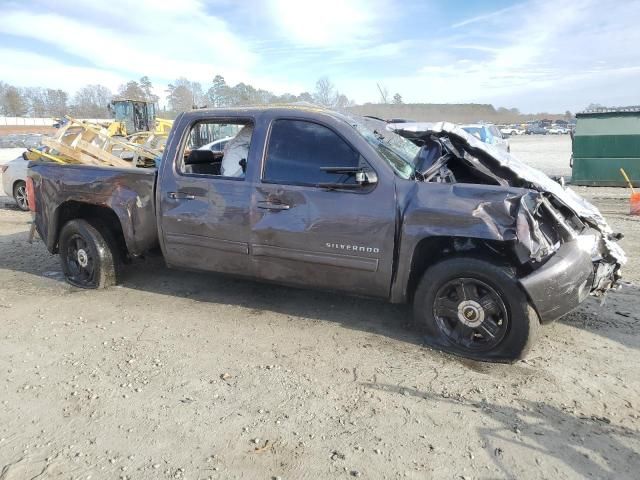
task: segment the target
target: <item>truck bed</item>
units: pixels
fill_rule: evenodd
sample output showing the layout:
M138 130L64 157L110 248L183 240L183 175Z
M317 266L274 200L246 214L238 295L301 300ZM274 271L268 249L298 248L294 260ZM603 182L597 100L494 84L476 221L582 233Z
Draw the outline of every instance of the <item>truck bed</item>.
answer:
M75 212L79 209L103 209L112 209L121 225L125 243L130 255L139 255L158 244L154 194L157 171L153 168L118 168L81 165L64 165L48 162L32 161L28 166L29 176L34 182L36 218L36 227L50 252L57 253L57 233L65 221L65 216L70 211Z

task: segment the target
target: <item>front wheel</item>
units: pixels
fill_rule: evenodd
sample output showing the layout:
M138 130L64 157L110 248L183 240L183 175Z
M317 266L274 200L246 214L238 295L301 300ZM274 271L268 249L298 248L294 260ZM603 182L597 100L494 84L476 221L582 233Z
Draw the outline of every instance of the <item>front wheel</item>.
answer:
M415 293L414 302L414 313L417 323L422 326L428 335L427 342L440 349L476 360L500 362L510 362L524 357L537 337L539 322L536 312L530 305L526 296L519 286L516 278L511 270L482 260L458 257L443 261L429 268L424 274Z
M65 224L60 234L59 243L59 254L64 275L67 282L76 287L91 289L103 288L115 285L117 281L118 267L118 259L113 242L106 240L110 237L106 233L102 233L98 229L85 220L72 220Z
M19 181L15 183L13 190L13 196L19 208L24 211L28 211L29 209L28 199L26 187L26 183L23 181Z

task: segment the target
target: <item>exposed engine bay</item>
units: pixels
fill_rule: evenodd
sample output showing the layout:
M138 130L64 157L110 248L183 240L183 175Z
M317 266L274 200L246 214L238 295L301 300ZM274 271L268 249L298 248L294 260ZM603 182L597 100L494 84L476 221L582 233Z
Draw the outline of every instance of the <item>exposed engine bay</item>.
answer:
M566 242L577 241L581 248L590 254L594 267L592 294L600 295L615 286L620 277L620 268L626 261L625 253L616 242L622 236L613 232L597 208L564 185L564 181L556 182L538 170L528 166L506 152L484 143L451 122L433 123L410 123L388 124L387 128L404 137L421 147L415 161L415 176L417 181L456 184L482 184L521 188L528 191L515 200L511 212L516 219L516 240L515 252L521 263L543 263ZM487 211L481 204L473 213L478 216L496 215L494 211Z

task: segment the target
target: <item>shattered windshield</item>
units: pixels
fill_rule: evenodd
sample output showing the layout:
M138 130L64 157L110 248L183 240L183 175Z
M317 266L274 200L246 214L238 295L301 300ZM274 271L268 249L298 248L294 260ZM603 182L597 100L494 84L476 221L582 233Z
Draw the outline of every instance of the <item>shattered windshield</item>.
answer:
M392 167L396 174L405 179L411 178L414 173L414 162L420 148L409 140L391 131L386 129L386 122L380 120L364 117L354 119L350 119L353 126L378 153Z

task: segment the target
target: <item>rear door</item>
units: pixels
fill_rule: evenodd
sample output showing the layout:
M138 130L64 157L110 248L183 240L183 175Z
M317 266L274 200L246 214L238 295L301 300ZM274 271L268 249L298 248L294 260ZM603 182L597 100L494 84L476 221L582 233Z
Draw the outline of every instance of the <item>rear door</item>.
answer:
M172 266L246 275L250 274L249 250L251 187L244 173L238 176L228 177L221 174L222 152L213 152L207 144L236 134L247 125L251 126L254 122L252 118L228 118L224 119L205 119L184 127L189 133L168 148L169 155L163 160L160 184L157 193L160 234L163 253L168 264ZM245 165L253 148L251 143L246 154Z
M328 188L320 185L328 183L355 184L354 175L328 172L322 167L340 167L361 168L371 173L376 173L373 166L331 122L323 123L313 119L275 118L269 125L262 169L253 192L251 248L255 274L261 278L280 282L347 291L368 295L387 297L389 290L393 256L395 222L395 200L393 179L358 188Z

